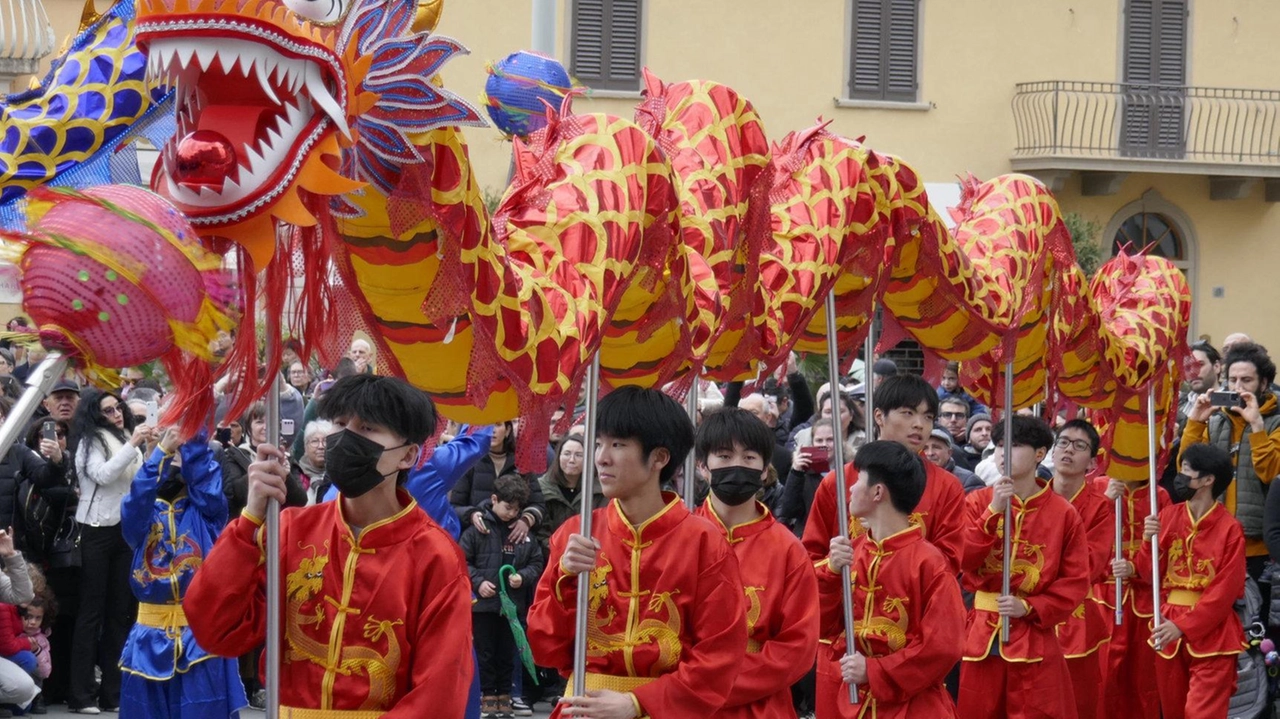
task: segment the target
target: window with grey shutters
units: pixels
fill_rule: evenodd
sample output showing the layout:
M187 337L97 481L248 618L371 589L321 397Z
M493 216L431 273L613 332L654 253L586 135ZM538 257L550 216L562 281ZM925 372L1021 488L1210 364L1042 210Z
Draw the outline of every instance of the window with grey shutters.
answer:
M640 89L642 33L642 0L572 0L572 27L570 61L570 71L580 81L592 89L605 90L636 91Z
M1121 151L1125 156L1180 159L1185 153L1186 58L1188 15L1188 0L1127 0L1125 5L1123 121Z
M899 102L916 102L918 98L919 0L853 0L851 64L849 75L849 98L854 99Z

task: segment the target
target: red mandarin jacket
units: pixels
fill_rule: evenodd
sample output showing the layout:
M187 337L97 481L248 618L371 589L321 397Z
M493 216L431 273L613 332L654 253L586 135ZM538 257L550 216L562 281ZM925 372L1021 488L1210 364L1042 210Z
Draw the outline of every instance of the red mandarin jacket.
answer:
M1124 558L1136 565L1136 558L1144 543L1142 538L1144 520L1150 513L1148 487L1144 484L1136 489L1128 490L1120 501L1122 512L1122 537ZM1130 611L1140 617L1151 617L1153 613L1152 590L1149 580L1136 575L1125 580L1123 600ZM1105 580L1095 585L1093 598L1113 614L1115 609L1115 579L1108 566ZM1170 506L1171 501L1167 491L1157 485L1157 503L1160 510ZM1093 479L1097 492L1104 495L1110 478L1103 476ZM1113 527L1111 556L1114 560L1114 531Z
M927 540L939 548L951 567L953 575L959 574L960 562L964 549L964 505L965 495L960 481L952 474L928 461L924 461L927 481L924 493L912 517L913 521L922 522ZM825 571L831 538L838 534L835 475L833 471L823 478L815 493L803 536L804 547L820 572ZM846 465L846 476L849 487L857 480L857 473L851 463ZM858 537L865 531L859 522L851 520L850 537Z
M1113 505L1096 486L1086 480L1073 497L1069 498L1080 517L1088 544L1090 594L1055 630L1065 658L1077 658L1091 655L1110 638L1110 622L1114 620L1094 598L1094 586L1104 581L1111 573L1111 564L1114 554L1114 542L1115 530Z
M1193 519L1188 503L1167 507L1160 512L1161 608L1162 618L1175 624L1184 636L1158 651L1163 657L1172 658L1183 648L1193 657L1235 655L1247 648L1243 638L1243 629L1233 603L1244 594L1246 571L1246 541L1239 521L1216 501L1199 520ZM1135 561L1136 568L1146 582L1151 582L1151 543L1144 543Z
M1013 496L1013 517L1011 591L1029 605L1031 613L1011 621L1009 643L999 643L1000 616L993 605L1002 588L1004 513L991 511L992 488L988 487L967 494L968 522L966 529L963 582L965 588L976 593L974 607L970 612L964 654L965 661L980 661L992 655L993 645L1006 661L1036 662L1060 650L1053 629L1082 604L1088 592L1089 560L1087 553L1078 550L1087 545L1080 517L1069 501L1056 494L1049 483L1038 480L1039 490L1024 500Z
M860 687L860 704L837 701L844 719L875 718L954 717L955 707L942 682L961 657L964 638L965 609L955 574L939 549L924 539L922 528L918 524L878 542L866 534L855 542L851 568L856 646L867 659L868 682ZM825 567L818 572L823 637L818 659L818 672L841 677L840 661L846 652L840 575Z
M746 652L747 638L744 591L734 554L715 526L689 513L678 496L667 491L663 511L636 527L626 518L616 500L593 512L593 536L601 545L595 569L591 571L588 626L587 684L632 693L644 714L658 718L707 716L720 709L729 697ZM578 579L564 570L560 563L569 536L579 530L577 521L564 523L551 538L548 567L539 582L528 618L528 638L536 662L567 675L572 671Z
M385 712L384 719L418 719L425 716L463 716L472 676L471 592L465 561L456 543L423 512L405 491L397 492L403 508L398 514L365 527L356 539L342 514L342 501L283 511L280 524L284 603L280 705L292 708ZM243 516L228 524L193 580L182 604L192 632L207 651L233 658L265 643L265 563L259 524Z
M806 674L818 643L818 601L817 584L811 564L800 542L788 528L776 522L765 506L757 502L760 518L728 530L708 499L695 513L709 521L724 535L737 559L746 602L747 652L724 708L714 714L717 719L779 719L795 716L790 687Z

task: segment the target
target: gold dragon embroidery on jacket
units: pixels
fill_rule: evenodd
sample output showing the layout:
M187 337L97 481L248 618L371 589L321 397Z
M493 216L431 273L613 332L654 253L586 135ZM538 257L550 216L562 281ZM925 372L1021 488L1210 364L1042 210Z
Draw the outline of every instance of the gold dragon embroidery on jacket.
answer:
M640 646L656 643L660 656L649 673L655 677L674 668L680 659L682 647L680 639L682 624L680 611L671 597L678 592L655 592L650 595L646 606L649 613L656 615L660 613L665 619L650 617L637 621L639 610L628 611L627 625L621 633L610 633L604 630L618 616L612 604L607 604L610 597L609 576L614 567L602 551L599 565L591 571L589 585L588 648L588 654L592 656L604 656L614 652L630 650ZM642 597L628 597L628 602L640 602Z
M329 555L317 555L300 561L297 569L285 576L286 615L285 628L286 653L285 661L306 661L344 676L367 676L369 683L369 691L361 709L372 710L387 708L394 697L396 685L395 678L401 659L401 649L394 627L403 624L402 620L380 620L369 614L361 630L369 645L342 645L335 666L330 666L329 647L308 635L304 628L311 626L320 627L326 620L326 603L318 600L310 610L303 610L304 605L316 599L323 589L324 572L329 561ZM380 653L371 646L386 638L387 653Z
M1188 541L1178 537L1172 542L1168 551L1168 566L1165 582L1166 587L1202 591L1210 585L1216 575L1216 570L1211 559L1207 558L1196 559Z

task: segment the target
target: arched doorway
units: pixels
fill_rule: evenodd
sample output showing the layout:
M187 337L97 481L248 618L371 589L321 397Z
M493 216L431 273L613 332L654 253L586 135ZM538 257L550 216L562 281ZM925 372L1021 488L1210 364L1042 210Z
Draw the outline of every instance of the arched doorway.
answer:
M1168 259L1183 272L1187 279L1193 297L1189 338L1197 337L1196 272L1196 244L1193 226L1189 218L1180 208L1164 199L1156 190L1151 189L1138 200L1118 210L1108 223L1102 236L1105 254L1110 258L1123 248L1136 252L1148 247L1149 254Z

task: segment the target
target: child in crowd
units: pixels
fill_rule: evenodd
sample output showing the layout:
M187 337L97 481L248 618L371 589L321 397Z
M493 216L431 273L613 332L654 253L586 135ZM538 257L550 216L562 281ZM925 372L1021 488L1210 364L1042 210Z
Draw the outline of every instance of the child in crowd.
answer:
M1236 658L1245 647L1241 622L1233 607L1236 599L1243 595L1246 575L1245 538L1239 521L1215 498L1223 495L1233 480L1234 470L1229 453L1210 444L1193 444L1182 452L1180 471L1174 481L1174 492L1182 503L1164 508L1157 517L1147 516L1144 525L1144 543L1135 562L1136 571L1146 580L1151 581L1151 538L1159 536L1160 567L1161 617L1150 638L1158 656L1155 674L1162 715L1166 719L1206 719L1228 716L1229 703L1237 685Z
M508 618L500 614L499 583L503 581L502 567L509 565L517 571L504 576L509 590L517 590L535 584L543 571L544 559L539 543L527 533L517 541L512 536L512 531L529 499L529 485L521 475L508 474L497 478L489 503L482 502L479 508L486 528L484 533L474 525L466 527L460 539L471 580L472 590L478 598L472 606L474 641L479 660L481 683L481 709L484 719L503 719L514 716L511 696L513 667L516 646ZM510 591L510 595L520 611L528 593L522 591Z
M22 629L21 637L29 643L31 651L35 658L36 669L32 676L38 686L42 686L44 681L50 676L52 667L48 637L49 629L52 625L55 613L55 602L50 598L36 596L32 601L22 606L19 611ZM42 694L36 697L29 710L30 714L47 714Z
M970 408L969 415L984 414L989 414L988 408L969 395L965 389L960 386L959 374L960 368L959 362L951 361L945 366L940 384L937 388L937 392L939 401L954 398L965 402Z

